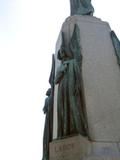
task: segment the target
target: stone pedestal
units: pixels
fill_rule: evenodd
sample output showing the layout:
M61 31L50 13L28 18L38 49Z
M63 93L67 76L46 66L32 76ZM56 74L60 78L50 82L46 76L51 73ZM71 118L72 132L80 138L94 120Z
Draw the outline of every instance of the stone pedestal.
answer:
M87 117L89 132L89 136L90 140L81 136L75 136L60 140L54 140L50 145L50 160L120 160L120 106L120 70L115 53L115 52L110 35L111 30L109 24L98 19L94 17L88 16L76 16L68 17L63 25L56 45L56 53L55 57L56 69L59 67L60 63L57 59L57 53L60 48L61 44L61 32L64 32L66 46L68 45L74 30L74 25L77 24L80 30L80 47L81 45L83 59L82 64L82 70L83 84L86 106ZM54 107L54 126L53 139L57 139L57 96L58 86L55 86L55 90Z
M77 16L77 15L68 18L63 25L61 30L65 35L65 42L67 46L73 33L74 25L77 24L80 29L80 45L82 49L83 60L82 64L82 68L85 98L86 105L87 117L89 132L90 139L94 141L115 142L120 142L120 123L119 125L120 119L120 72L111 38L110 33L111 30L108 23L101 21L101 20L91 16ZM56 112L57 105L56 103L57 99L57 95L54 101L54 115L56 120L57 116L57 110ZM60 34L56 47L56 55L61 43L61 36ZM57 136L57 124L55 120L54 126L54 138L58 137ZM59 65L59 62L56 57L56 69ZM55 96L57 93L57 85L55 91Z
M119 143L112 143L96 142L92 142L85 138L79 135L77 136L71 137L64 139L60 140L56 140L51 143L50 144L50 160L120 160L120 148Z
M56 140L51 143L50 146L50 160L79 160L84 157L85 157L86 153L87 154L91 152L89 150L91 149L90 145L91 145L89 141L81 136L74 136L76 137L71 137L64 139L60 140Z

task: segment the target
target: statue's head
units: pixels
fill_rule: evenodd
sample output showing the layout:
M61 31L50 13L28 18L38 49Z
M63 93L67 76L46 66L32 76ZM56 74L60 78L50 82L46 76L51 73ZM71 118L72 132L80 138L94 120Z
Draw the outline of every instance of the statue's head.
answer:
M49 88L46 93L47 96L50 96L51 94L51 88Z
M57 58L60 60L62 60L66 59L67 55L65 49L61 47L58 52Z
M65 39L63 31L61 35L62 37L61 36L62 40L62 43L60 48L58 52L57 58L60 60L62 60L66 59L67 55L67 51L68 53L67 48L65 44Z

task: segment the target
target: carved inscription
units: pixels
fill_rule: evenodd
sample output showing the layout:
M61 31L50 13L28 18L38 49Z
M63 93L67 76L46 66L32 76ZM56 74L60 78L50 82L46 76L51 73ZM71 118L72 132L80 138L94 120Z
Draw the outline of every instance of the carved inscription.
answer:
M89 145L88 141L83 137L79 135L80 136L71 137L66 139L60 140L58 140L54 142L50 143L50 160L72 160L76 159L74 160L82 159L82 157L85 157L88 152L87 153L87 149Z
M61 152L65 151L63 152L71 150L74 148L74 143L69 143L71 144L65 144L57 146L56 145L54 149L55 153L57 153Z

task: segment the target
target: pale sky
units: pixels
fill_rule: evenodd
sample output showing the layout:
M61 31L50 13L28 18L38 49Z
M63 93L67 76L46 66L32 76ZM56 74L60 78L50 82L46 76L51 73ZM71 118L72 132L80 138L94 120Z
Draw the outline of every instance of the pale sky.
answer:
M61 26L64 21L69 15L69 0L9 0L0 0L0 160L41 160L42 156L42 140L44 121L44 115L42 109L44 105L45 93L49 86L48 80L51 68L52 55L55 51L55 45ZM120 4L119 0L93 0L92 2L94 6L95 10L94 16L98 17L105 21L109 22L111 27L117 34L120 39Z

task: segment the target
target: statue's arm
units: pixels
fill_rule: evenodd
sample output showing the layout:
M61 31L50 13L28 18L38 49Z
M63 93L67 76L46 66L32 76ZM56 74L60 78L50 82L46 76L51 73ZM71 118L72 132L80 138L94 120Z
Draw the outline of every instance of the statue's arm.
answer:
M115 52L118 60L118 64L120 65L120 42L114 31L111 31L111 36L114 48L115 48Z

